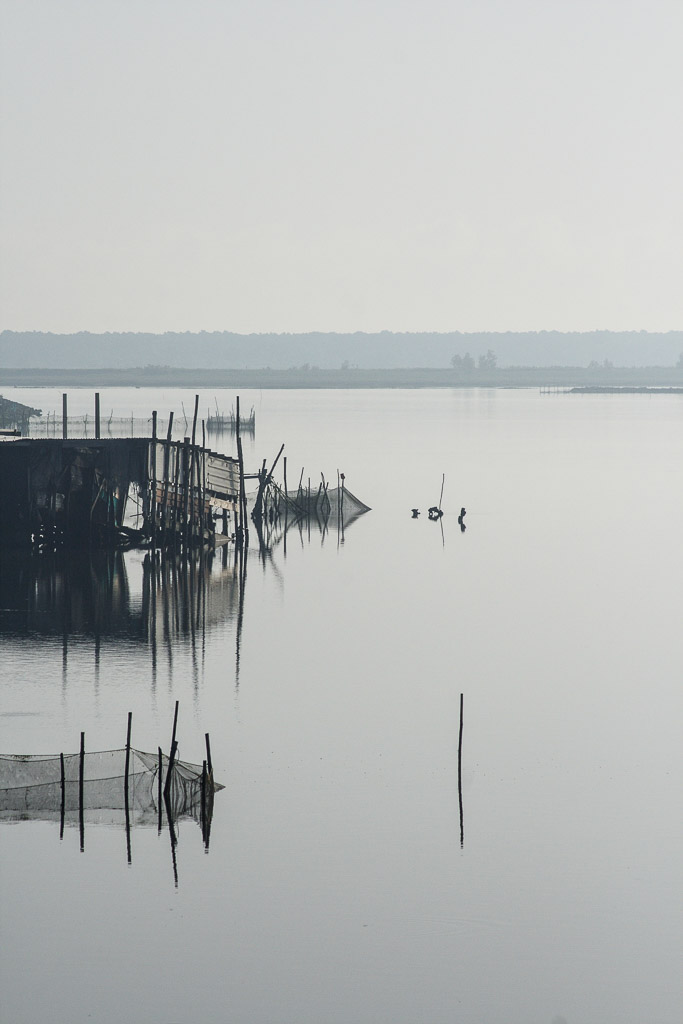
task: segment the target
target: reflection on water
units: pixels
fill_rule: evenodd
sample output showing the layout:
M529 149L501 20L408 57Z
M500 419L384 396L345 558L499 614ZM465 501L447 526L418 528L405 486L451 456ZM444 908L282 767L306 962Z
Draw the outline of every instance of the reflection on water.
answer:
M125 830L127 862L132 863L131 829L136 826L156 826L160 836L164 828L168 830L175 883L177 888L178 876L176 851L178 826L183 819L192 820L200 826L205 849L208 853L215 791L225 787L214 783L213 775L205 760L202 766L166 757L160 747L155 755L128 747L115 750L85 752L82 733L80 754L38 755L0 755L0 822L38 821L59 822L59 839L64 840L65 827L78 828L81 852L85 851L86 825L105 825L112 829Z
M323 545L332 536L339 545L354 516L345 525L343 517L286 515L268 515L254 524L257 542L249 549L222 542L216 550L195 549L182 556L164 552L136 552L100 549L43 551L0 548L0 639L23 647L33 638L58 637L62 644L63 681L68 682L69 644L94 640L95 664L99 668L100 642L138 645L150 653L154 686L160 651L165 653L171 677L175 652L190 649L197 681L199 660L209 632L232 621L235 627L235 681L238 688L248 560L255 558L281 579L282 571L274 558L279 549L286 560L288 538L303 546L317 535ZM81 754L40 755L0 754L0 823L24 821L58 821L61 840L67 828L78 827L81 851L85 850L86 825L107 825L111 830L125 829L127 857L131 863L131 828L156 825L159 834L167 830L176 886L178 882L177 845L180 822L193 819L201 828L204 845L208 852L213 806L214 781L206 767L172 760L170 789L162 788L162 780L169 777L167 755L130 750L130 770L126 749L85 753Z

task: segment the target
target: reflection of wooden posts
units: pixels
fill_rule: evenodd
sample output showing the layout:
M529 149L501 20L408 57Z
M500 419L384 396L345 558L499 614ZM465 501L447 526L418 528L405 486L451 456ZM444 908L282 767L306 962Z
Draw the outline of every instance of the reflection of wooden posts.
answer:
M157 799L158 809L158 833L161 834L162 826L162 811L163 789L162 776L163 778L163 756L161 747L159 745L158 750L159 767L158 768L158 795Z
M201 806L200 810L201 820L202 836L205 843L206 841L206 805L207 783L207 761L203 759L201 781Z
M61 791L60 823L60 840L63 840L65 816L65 769L64 754L60 752L60 769Z
M67 440L68 432L67 400L67 394L63 392L62 397L62 438Z
M85 746L85 733L81 731L80 738L79 782L79 820L80 842L80 851L84 852L84 768Z
M461 848L464 844L463 803L462 794L462 747L463 725L463 695L461 692L460 699L460 721L459 732L458 755L458 785L459 801L460 823L460 830Z
M100 429L100 394L95 392L95 438L99 440L101 436Z
M175 888L178 888L178 877L176 851L177 839L175 832L172 814L172 807L165 792L164 798L164 802L167 815L172 856L172 862Z

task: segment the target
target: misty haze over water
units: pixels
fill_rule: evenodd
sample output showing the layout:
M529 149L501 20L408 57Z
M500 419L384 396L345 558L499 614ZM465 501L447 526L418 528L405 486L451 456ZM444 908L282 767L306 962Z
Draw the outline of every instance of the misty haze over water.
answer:
M247 469L272 459L284 440L291 476L345 473L347 486L372 508L344 533L296 532L264 557L250 550L237 652L240 592L230 565L215 563L204 590L204 619L180 574L152 630L143 552L126 553L107 574L70 566L70 623L63 618L50 578L23 564L21 587L4 589L0 621L3 686L0 751L73 752L84 729L90 750L122 745L127 711L133 710L133 744L145 750L168 745L175 701L180 699L181 756L196 761L210 729L215 776L227 789L216 795L209 853L193 821L179 823L175 889L168 832L136 827L128 866L124 830L114 823L87 823L83 854L74 828L60 842L58 821L0 821L2 953L0 1007L7 1021L191 1021L308 1022L514 1024L674 1024L679 1015L679 810L681 690L680 595L683 439L680 396L573 396L477 389L428 391L244 392L243 408L255 407L256 434L244 438ZM103 389L102 408L140 417L192 407L192 391ZM464 694L463 788L464 836L461 846L457 776L459 694ZM42 410L60 409L61 389L22 389L12 394ZM92 392L74 389L68 396L73 415L91 410ZM230 408L234 393L205 391L200 406ZM444 474L443 518L430 523L426 510L438 501ZM109 629L100 620L105 590L112 598ZM226 434L211 445L230 453L233 438Z

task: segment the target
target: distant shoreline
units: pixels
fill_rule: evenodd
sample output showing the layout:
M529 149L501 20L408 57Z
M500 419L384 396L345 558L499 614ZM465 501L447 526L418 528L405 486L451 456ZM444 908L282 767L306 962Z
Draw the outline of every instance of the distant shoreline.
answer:
M504 388L540 388L552 390L589 389L603 391L611 389L676 389L676 393L683 388L683 367L512 367L464 372L448 368L356 369L227 369L177 368L148 366L114 369L0 368L0 387L180 387L274 389Z

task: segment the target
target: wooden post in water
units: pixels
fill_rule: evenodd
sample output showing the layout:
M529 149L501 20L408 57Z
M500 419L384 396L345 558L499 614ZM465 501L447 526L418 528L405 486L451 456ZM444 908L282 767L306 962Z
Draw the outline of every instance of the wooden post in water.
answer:
M84 768L85 746L85 733L81 731L80 738L79 782L79 819L80 841L80 850L84 853Z
M67 394L63 392L62 397L62 438L67 440L68 432L67 400Z
M65 769L64 754L60 752L60 767L61 789L60 827L60 840L63 840L65 815Z
M126 744L125 765L124 776L125 780L124 785L124 792L126 812L128 808L129 794L129 778L131 734L132 726L132 712L128 712L127 735Z
M152 418L152 489L151 502L152 524L152 551L156 552L157 514L157 474L156 470L157 458L157 411L152 411Z
M213 775L212 763L209 734L208 731L205 735L207 758L208 771L211 776Z
M167 537L168 531L167 514L168 496L170 481L170 457L172 449L171 444L173 420L174 413L171 411L169 415L169 420L166 441L164 448L163 471L163 492L161 512L162 545L165 549L167 546Z
M100 394L95 392L95 438L99 440L101 436L100 427Z
M175 701L175 708L171 744L169 762L168 761L166 782L164 788L164 795L167 800L170 791L173 763L174 763L177 747L176 735L178 714L179 705L179 701Z
M171 746L175 745L176 739L177 726L179 706L179 702L180 701L176 700L175 705L174 717L172 733L172 737Z
M177 741L173 739L167 768L167 775L164 787L164 799L168 802L171 786L172 772L175 760L177 748Z
M460 823L460 829L461 849L464 845L463 803L462 794L462 748L463 726L463 695L461 692L460 699L460 719L459 732L458 755L458 785L459 801Z
M185 436L183 444L182 460L183 506L183 516L182 531L185 550L187 549L189 528L190 475L190 438Z
M195 446L196 440L196 430L198 414L199 395L195 395L195 402L193 420L192 435L192 439L191 437L193 447Z

